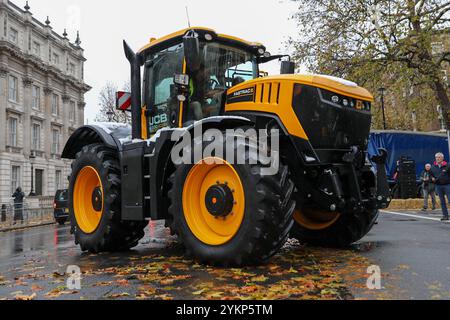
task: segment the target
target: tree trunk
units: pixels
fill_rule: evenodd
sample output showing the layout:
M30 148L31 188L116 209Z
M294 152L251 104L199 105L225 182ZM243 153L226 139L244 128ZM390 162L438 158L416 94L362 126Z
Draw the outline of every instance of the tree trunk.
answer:
M440 104L442 108L443 111L443 115L446 123L447 130L450 130L450 100L448 96L447 91L445 87L442 83L441 81L435 80L433 84L432 88L436 95L437 100Z

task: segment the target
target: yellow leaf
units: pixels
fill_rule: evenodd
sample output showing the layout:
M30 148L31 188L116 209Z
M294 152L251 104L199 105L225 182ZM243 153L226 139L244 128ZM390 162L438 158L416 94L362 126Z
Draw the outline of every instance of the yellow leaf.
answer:
M410 268L410 266L406 265L399 265L397 268L401 270L409 270Z
M268 278L263 275L262 275L258 277L255 277L251 278L251 281L254 282L265 282L270 278Z
M125 297L129 297L130 295L129 293L123 292L125 293L115 294L109 295L108 297L113 299L118 298Z
M125 279L120 279L122 280L117 280L116 283L120 286L128 287L129 285L129 281Z
M175 280L173 279L164 279L159 282L163 285L171 285L173 284Z
M215 292L208 294L207 297L210 298L220 298L224 295L223 294L222 292Z
M297 274L298 272L299 271L295 270L292 266L288 272L292 274Z
M29 296L25 295L17 295L15 296L15 300L18 300L27 301L35 299L37 297L36 293L33 293L33 294Z
M208 290L205 288L200 290L192 293L194 294L192 295L197 295L195 296L201 295Z

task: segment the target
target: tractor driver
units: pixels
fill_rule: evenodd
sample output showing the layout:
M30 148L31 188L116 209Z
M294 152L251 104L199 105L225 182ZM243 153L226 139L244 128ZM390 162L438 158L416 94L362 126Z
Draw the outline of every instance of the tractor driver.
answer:
M218 83L211 78L211 70L202 65L199 70L190 80L189 87L189 108L188 119L197 121L213 115L218 115L220 108L219 100L222 90L218 90L216 87Z

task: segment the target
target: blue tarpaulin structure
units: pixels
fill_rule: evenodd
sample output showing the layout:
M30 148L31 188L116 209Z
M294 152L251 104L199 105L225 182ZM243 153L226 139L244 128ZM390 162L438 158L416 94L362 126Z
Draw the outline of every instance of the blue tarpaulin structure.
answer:
M373 131L370 136L368 153L370 158L374 155L376 155L379 148L383 148L387 150L389 154L387 168L388 177L391 181L395 173L397 161L404 156L408 157L416 161L417 180L427 163L434 164L435 153L442 152L445 156L446 161L449 162L449 147L448 138L446 133L425 133L401 131Z

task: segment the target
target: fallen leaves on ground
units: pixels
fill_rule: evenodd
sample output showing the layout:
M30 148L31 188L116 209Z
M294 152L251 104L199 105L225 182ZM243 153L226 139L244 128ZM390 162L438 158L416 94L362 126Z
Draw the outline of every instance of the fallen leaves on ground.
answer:
M78 293L78 291L72 290L68 290L65 286L61 286L55 288L46 294L45 296L49 298L57 298L63 295L73 295Z
M99 255L91 255L83 257L82 280L82 292L70 291L63 284L68 276L57 271L43 276L35 272L16 277L15 282L31 290L31 296L25 296L22 291L11 296L22 297L36 297L36 293L44 290L41 283L33 285L33 281L43 280L60 285L44 295L48 299L63 298L71 296L87 298L89 288L97 288L96 293L101 289L105 291L103 298L110 299L166 300L179 299L244 300L289 299L322 299L329 300L353 298L347 287L366 292L367 269L372 263L354 251L325 249L302 246L297 243L286 247L266 265L244 268L218 268L201 265L187 259L180 254L172 253L168 249L164 255L158 254L128 257L121 260L117 256ZM98 260L110 262L98 268ZM0 275L0 286L7 281ZM442 294L437 290L433 290L435 295ZM33 268L31 262L27 268ZM28 286L25 280L30 281Z
M121 293L115 294L111 294L106 297L108 298L113 299L121 298L125 298L130 297L130 294L125 292Z

